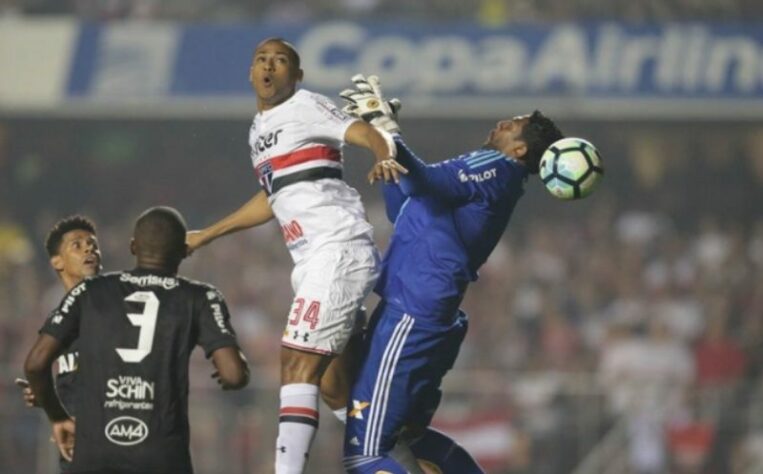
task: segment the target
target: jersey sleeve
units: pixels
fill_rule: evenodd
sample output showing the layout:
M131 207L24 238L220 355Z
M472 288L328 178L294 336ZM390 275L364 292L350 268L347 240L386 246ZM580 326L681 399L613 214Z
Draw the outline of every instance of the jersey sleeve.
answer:
M350 125L359 119L350 116L337 107L328 97L311 92L307 94L307 99L305 105L302 109L302 117L306 125L317 138L321 138L333 140L343 143L345 134Z
M395 137L398 150L397 159L410 173L401 177L400 186L403 193L409 196L429 196L456 204L480 199L491 200L502 193L505 186L514 181L510 178L505 156L494 150L481 150L465 157L461 157L433 164L426 164L409 149L400 137Z
M86 296L87 287L86 282L82 282L73 288L62 300L58 307L50 313L39 332L50 335L59 340L64 348L68 347L78 338L81 316L82 301Z
M409 197L403 193L398 183L384 183L382 192L385 204L386 216L391 223L395 223L396 220L405 202Z
M224 347L238 347L235 332L230 321L230 315L224 298L220 291L213 287L209 286L204 291L200 302L198 306L197 318L198 328L198 343L204 350L206 357L210 357L213 352L218 349Z

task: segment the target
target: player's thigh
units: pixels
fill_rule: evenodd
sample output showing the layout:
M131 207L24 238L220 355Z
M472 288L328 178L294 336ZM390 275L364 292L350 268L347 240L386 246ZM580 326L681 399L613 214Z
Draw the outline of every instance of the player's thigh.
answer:
M321 380L320 387L322 397L328 406L334 410L346 407L351 388L356 378L363 356L363 328L365 321L365 313L361 309L356 318L356 328L343 352L332 360Z
M321 251L296 267L292 278L295 294L282 339L282 345L294 349L328 355L340 355L355 330L356 313L372 289L378 275L378 256L373 246L346 245Z

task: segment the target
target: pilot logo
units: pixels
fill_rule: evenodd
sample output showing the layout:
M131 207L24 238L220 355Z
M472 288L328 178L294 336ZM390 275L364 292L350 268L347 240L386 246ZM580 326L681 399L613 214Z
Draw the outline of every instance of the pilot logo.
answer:
M122 446L129 446L136 445L144 441L148 435L148 427L142 420L128 416L122 416L112 420L106 425L105 434L108 440L115 444Z

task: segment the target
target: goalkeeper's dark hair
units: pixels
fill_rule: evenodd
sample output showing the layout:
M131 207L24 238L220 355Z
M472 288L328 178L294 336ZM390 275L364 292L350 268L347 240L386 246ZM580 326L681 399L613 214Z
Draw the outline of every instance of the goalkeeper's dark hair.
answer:
M527 149L524 160L525 165L530 174L537 174L539 171L539 165L542 155L549 146L556 141L564 137L562 133L552 120L545 116L540 111L536 110L530 115L528 122L524 125L521 138L526 143Z
M295 47L292 43L283 38L279 37L268 37L260 42L255 49L255 51L265 44L273 42L277 42L285 46L289 52L290 58L295 69L299 69L301 66L301 60L300 56Z
M94 223L87 217L80 215L71 215L56 222L49 232L45 240L45 245L46 251L49 257L59 255L61 244L63 240L63 236L69 232L76 230L82 230L96 235L96 229Z
M157 206L149 209L142 213L136 221L133 236L135 243L141 254L150 256L159 259L179 262L185 255L186 249L185 245L187 228L184 218L176 209L164 206Z

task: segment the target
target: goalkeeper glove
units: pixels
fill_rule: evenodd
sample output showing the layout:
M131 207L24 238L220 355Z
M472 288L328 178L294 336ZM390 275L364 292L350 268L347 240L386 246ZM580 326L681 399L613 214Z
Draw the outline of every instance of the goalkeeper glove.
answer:
M384 131L394 134L400 133L400 128L397 122L397 113L401 107L401 103L398 99L384 100L378 76L373 75L366 78L360 73L351 78L356 89L347 89L338 94L348 103L342 110L350 115L357 117Z

